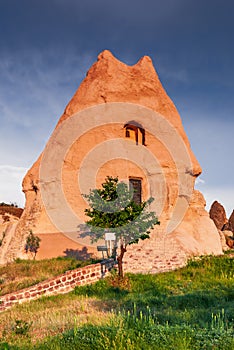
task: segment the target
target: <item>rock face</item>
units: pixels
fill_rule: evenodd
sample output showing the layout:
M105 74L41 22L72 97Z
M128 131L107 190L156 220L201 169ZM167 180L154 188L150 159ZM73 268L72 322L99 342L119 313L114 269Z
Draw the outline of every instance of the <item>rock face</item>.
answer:
M227 242L228 242L227 236L227 232L230 232L228 231L224 231L218 230L220 237L222 247L223 251L226 251L230 249L230 248Z
M234 233L234 210L233 210L231 215L230 216L230 217L227 224L225 225L225 229L233 232L231 233Z
M226 215L226 213L224 208L218 201L214 201L212 205L209 213L210 217L214 222L218 230L223 230L224 227L228 222Z
M0 262L5 260L4 259L4 258L7 253L9 245L14 236L15 230L23 211L23 209L8 205L2 205L4 206L0 206Z
M234 245L234 239L232 231L228 230L222 230L224 231L220 231L222 232L224 236L226 241L226 245L228 248L229 250L230 248L233 249ZM227 250L226 248L225 250Z
M23 190L26 196L26 206L6 254L1 260L5 262L16 257L22 257L25 238L30 229L42 239L38 257L42 258L63 255L96 254L96 246L85 240L78 239L59 228L63 223L72 222L75 214L85 220L84 210L87 206L80 188L83 176L91 188L100 186L104 181L106 176L118 176L120 180L132 179L142 187L140 191L143 201L151 196L155 197L156 209L161 225L153 229L150 239L129 247L125 259L125 270L139 272L156 272L169 270L184 265L188 257L205 254L222 254L222 248L218 231L205 209L205 202L202 194L194 190L194 181L201 172L200 166L192 152L179 115L173 103L165 92L149 57L143 57L134 66L129 66L119 61L107 50L98 55L98 60L89 70L84 80L64 111L44 151L28 172L23 181ZM66 205L61 205L63 195L66 199ZM47 171L48 178L42 178ZM75 133L80 135L73 139ZM56 221L53 214L57 212ZM60 166L60 173L56 170ZM91 181L94 176L96 181Z
M214 222L219 231L220 236L223 249L224 250L226 250L230 248L233 248L234 244L234 239L233 235L234 231L234 210L232 213L228 221L224 207L219 203L220 202L215 201L212 205L209 212L210 216L210 217Z

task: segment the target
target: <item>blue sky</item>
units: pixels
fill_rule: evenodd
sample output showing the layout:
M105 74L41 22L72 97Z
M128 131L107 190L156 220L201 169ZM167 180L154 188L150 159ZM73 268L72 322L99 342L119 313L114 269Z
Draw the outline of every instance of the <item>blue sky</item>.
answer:
M234 2L227 0L220 1L216 0L197 1L191 0L120 0L116 1L108 0L46 0L0 0L0 196L0 201L16 202L20 205L24 205L24 197L21 191L22 177L41 152L65 107L99 53L105 49L111 50L116 57L128 64L135 64L142 55L151 56L162 83L178 109L195 154L204 170L197 185L205 196L209 207L214 199L221 201L229 214L234 207L234 190L233 175L234 171L233 152L234 112Z

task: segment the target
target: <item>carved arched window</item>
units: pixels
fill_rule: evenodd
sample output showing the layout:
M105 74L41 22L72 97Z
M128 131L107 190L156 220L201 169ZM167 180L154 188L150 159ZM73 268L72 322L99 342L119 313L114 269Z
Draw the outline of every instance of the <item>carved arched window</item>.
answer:
M125 131L125 137L135 141L137 143L135 144L140 144L145 145L145 131L143 127L138 123L134 121L130 121L124 125Z

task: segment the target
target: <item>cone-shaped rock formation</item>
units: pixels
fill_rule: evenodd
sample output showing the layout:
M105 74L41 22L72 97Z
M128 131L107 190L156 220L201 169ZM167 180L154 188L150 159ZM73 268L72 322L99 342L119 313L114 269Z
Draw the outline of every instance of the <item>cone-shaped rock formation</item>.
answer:
M164 271L184 265L189 256L205 254L221 254L222 250L218 231L204 208L205 202L202 194L194 189L194 181L201 172L200 166L192 152L179 115L173 103L163 88L150 58L146 56L142 58L133 66L129 66L116 59L107 49L100 54L66 108L57 125L44 151L28 172L23 182L23 190L26 196L26 207L11 241L4 262L23 255L25 237L30 229L42 239L38 257L42 258L75 253L83 255L97 252L95 247L84 241L74 239L60 230L58 225L51 217L61 203L58 194L62 180L62 192L68 205L58 216L58 222L69 220L67 214L68 206L74 214L85 220L84 209L88 206L82 197L82 191L78 189L77 180L80 186L80 173L85 174L87 182L95 170L96 185L100 186L106 176L118 176L120 180L134 178L141 184L142 195L144 200L153 194L158 205L156 212L162 225L152 231L151 238L129 248L125 260L125 270L134 271ZM65 151L63 145L68 145L68 139L76 127L74 120L78 123L77 136ZM39 175L46 171L45 158L50 172L48 182ZM47 204L42 200L43 193L54 192ZM68 128L58 142L63 124ZM139 151L139 155L133 162L127 155L136 155ZM61 167L61 173L54 171L59 163ZM119 157L118 152L126 152L125 156ZM67 120L72 124L64 124ZM90 119L94 124L91 128Z

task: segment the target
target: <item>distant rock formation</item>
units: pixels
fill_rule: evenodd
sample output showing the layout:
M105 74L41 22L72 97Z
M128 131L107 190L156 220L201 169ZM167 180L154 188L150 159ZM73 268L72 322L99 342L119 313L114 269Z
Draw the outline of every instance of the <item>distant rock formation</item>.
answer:
M210 214L210 217L214 222L218 230L223 230L225 226L228 222L226 215L225 209L224 208L218 201L214 201L210 209L209 216Z
M15 217L20 218L22 216L23 210L24 209L11 205L0 205L0 215L9 215L9 214Z
M233 235L234 231L234 209L229 219L227 219L226 214L226 212L224 208L218 201L214 201L212 205L211 206L209 213L210 217L214 222L219 231L221 239L222 246L224 250L234 247L234 239Z
M226 241L226 243L228 247L229 248L233 249L234 247L234 239L232 231L228 230L222 230L224 231L220 231L224 234Z
M141 186L143 201L154 195L156 204L162 203L161 210L155 210L161 223L159 227L155 227L151 234L151 238L130 246L125 256L125 270L136 272L156 272L170 270L184 265L189 257L207 254L222 254L222 248L218 231L205 209L205 201L201 193L193 188L195 181L201 172L201 168L190 147L189 141L183 127L178 111L164 89L160 81L150 58L146 56L142 58L133 66L129 66L116 59L107 49L100 54L66 108L55 129L44 151L25 176L22 187L26 197L26 206L3 261L7 261L23 256L24 239L30 229L41 238L41 247L38 253L39 258L64 255L64 251L82 251L86 246L89 252L97 252L96 246L81 240L79 242L69 236L69 232L61 232L49 213L53 213L57 211L61 202L59 195L60 185L60 175L62 176L63 194L69 204L69 210L87 220L83 210L88 206L77 186L78 174L83 170L88 180L100 158L118 151L127 153L104 162L95 170L96 184L98 188L107 176L117 176L121 179L135 179ZM45 154L49 156L50 177L48 181L41 180L40 173L45 161ZM77 132L84 129L82 136L74 140L66 152L63 145L69 140L70 134L79 125ZM63 138L58 142L57 137L65 121L73 121L76 115L76 123L67 131L63 131ZM100 144L103 148L98 157L93 157L91 161L83 162ZM70 221L65 207L57 217L58 221ZM129 152L135 153L141 162L140 166L128 159ZM87 113L95 111L94 119L95 127L89 127ZM46 207L43 201L42 193L53 193ZM123 147L114 147L115 139L125 143ZM106 123L97 124L103 116L107 116ZM55 171L59 164L61 170L59 174ZM47 151L51 144L53 146L49 155ZM56 153L56 147L60 147L60 151ZM154 161L147 159L148 154ZM159 168L152 169L157 163Z
M225 226L225 230L228 230L233 232L234 234L234 211L233 209L232 213L229 218L228 222Z
M220 237L222 247L223 251L227 251L229 248L230 250L230 248L227 242L228 241L227 239L227 235L226 231L224 231L218 230ZM229 238L229 233L230 233L228 230L228 236Z

